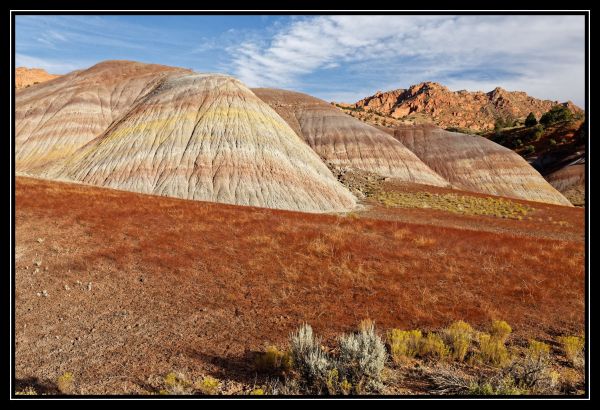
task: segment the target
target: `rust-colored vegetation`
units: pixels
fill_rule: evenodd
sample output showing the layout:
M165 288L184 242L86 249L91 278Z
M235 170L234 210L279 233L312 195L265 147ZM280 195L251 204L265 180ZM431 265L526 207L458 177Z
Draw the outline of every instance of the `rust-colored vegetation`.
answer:
M311 323L327 344L367 316L374 319L380 329L424 329L443 328L460 319L480 329L499 317L508 322L518 337L545 340L551 335L582 334L584 323L584 269L583 210L539 204L524 221L447 213L421 209L375 209L355 215L320 215L180 200L85 186L17 177L16 194L16 379L35 377L49 381L70 370L76 375L78 393L141 392L147 376L186 370L194 380L205 374L247 382L254 374L252 359L268 345L282 346L291 331L303 323ZM546 223L550 219L569 222L569 227ZM433 355L437 340L430 341ZM407 223L408 216L419 223ZM36 296L44 290L48 296Z

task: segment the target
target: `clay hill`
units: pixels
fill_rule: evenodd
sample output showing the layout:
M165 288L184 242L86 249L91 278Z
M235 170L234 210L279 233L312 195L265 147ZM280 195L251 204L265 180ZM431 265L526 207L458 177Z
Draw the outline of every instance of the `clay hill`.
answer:
M328 163L337 168L347 167L375 173L383 176L397 178L402 181L438 186L447 186L448 182L435 173L414 154L399 142L385 133L371 126L344 114L326 102L305 94L277 89L253 89L254 93L279 113L305 142Z
M34 68L18 67L15 71L15 86L17 90L41 83L60 77L60 75L51 74L47 73L44 69Z
M427 128L409 126L395 132L374 127L349 116L326 102L301 93L269 89L251 90L233 77L214 74L198 74L186 69L125 61L106 61L85 70L73 72L51 81L16 92L16 170L19 174L76 182L142 193L197 200L312 212L335 212L353 209L357 203L356 192L339 174L351 170L408 183L456 188L523 199L567 205L568 201L523 160L495 143ZM423 134L426 129L424 139L409 137Z
M405 89L399 89L386 92L378 92L353 104L335 104L344 110L363 112L355 115L372 123L382 123L389 117L388 124L383 125L395 125L399 122L416 124L423 123L433 123L443 128L462 128L478 131L493 129L497 120L510 120L523 119L532 111L538 118L556 104L561 104L557 101L541 100L528 96L525 92L517 91L507 91L499 87L489 92L452 91L440 84L433 82L424 82ZM582 113L581 109L569 101L562 104L566 106L574 113Z
M53 82L19 92L16 101L16 170L23 173L145 193L173 196L181 198L307 211L338 211L353 208L355 197L336 180L323 162L269 106L264 103L239 81L227 76L195 74L183 69L123 61L108 61L84 71L72 73Z
M432 174L459 189L564 205L570 205L569 201L547 183L541 175L524 160L512 151L481 137L450 132L428 125L403 125L393 130L385 127L377 128L343 114L340 110L316 98L295 92L267 89L253 89L257 95L272 106L323 159L338 166L354 168L394 177L404 181L435 185L440 185ZM393 135L396 141L389 141L389 134Z
M542 176L521 157L511 150L479 136L446 131L432 125L403 125L393 129L383 128L406 146L437 173L446 179L458 189L564 205L571 205L568 200L544 180Z

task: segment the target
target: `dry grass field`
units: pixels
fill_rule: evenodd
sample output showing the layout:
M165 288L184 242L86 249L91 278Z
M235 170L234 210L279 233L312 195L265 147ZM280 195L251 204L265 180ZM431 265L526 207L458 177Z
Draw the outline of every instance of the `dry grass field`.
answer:
M582 335L584 327L584 210L515 200L507 209L504 202L482 200L480 195L432 188L429 195L469 196L475 206L493 205L491 214L449 212L441 207L391 206L369 199L363 211L342 215L311 214L181 200L72 184L16 177L16 375L20 388L33 387L39 392L67 391L78 394L121 394L154 392L157 379L176 371L209 387L218 379L220 392L232 394L250 391L257 380L252 357L272 345L285 348L290 332L309 322L328 346L334 346L338 334L355 329L362 319L372 319L382 334L391 328L431 330L444 328L461 319L482 330L496 319L510 323L515 344L533 338L555 346L558 336ZM427 386L399 377L391 391L404 394L427 393ZM409 192L420 193L425 188L388 185L392 199L405 201ZM523 218L503 218L493 215L497 206Z

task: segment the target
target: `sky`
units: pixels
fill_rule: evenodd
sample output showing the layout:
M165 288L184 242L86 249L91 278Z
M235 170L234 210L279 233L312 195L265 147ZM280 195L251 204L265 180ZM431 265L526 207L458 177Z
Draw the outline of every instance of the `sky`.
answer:
M570 100L583 107L585 103L585 37L584 16L478 16L472 15L376 16L340 15L318 16L128 16L16 15L15 38L15 65L42 68L53 74L64 74L73 70L87 68L103 60L122 59L190 68L198 72L218 72L235 76L249 86L283 88L304 92L329 101L354 102L375 92L403 88L425 81L439 82L452 90L489 91L498 86L511 91L520 89L537 98L565 101Z

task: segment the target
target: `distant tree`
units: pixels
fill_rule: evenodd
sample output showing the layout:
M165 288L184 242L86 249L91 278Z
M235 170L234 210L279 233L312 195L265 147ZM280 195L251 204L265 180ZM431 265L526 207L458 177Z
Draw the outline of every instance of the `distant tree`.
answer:
M537 120L533 112L530 112L527 117L525 121L525 126L527 127L531 127L536 125L537 124Z
M549 111L542 115L540 122L542 125L546 126L560 122L568 121L573 118L573 113L566 107L562 105L557 105L552 107Z
M551 146L556 146L557 144L556 140L554 139L550 139L549 142Z
M532 145L528 145L524 147L524 153L526 154L530 154L535 153L535 147Z

